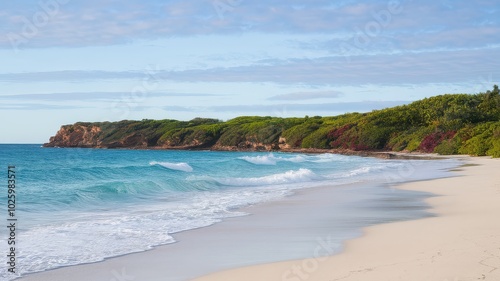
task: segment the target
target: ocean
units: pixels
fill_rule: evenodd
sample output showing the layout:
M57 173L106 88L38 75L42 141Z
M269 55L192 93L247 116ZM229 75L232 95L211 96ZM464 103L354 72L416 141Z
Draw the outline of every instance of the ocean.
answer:
M0 262L0 280L9 280L21 274L37 272L65 266L101 261L107 258L147 250L157 246L176 242L172 234L183 231L209 226L227 218L248 215L240 208L260 203L279 200L301 189L323 186L342 189L344 184L359 182L381 182L389 186L394 183L447 176L447 170L459 166L458 160L391 160L330 154L310 154L288 153L138 150L81 149L76 148L44 148L38 145L0 145L0 164L5 176L3 186L7 186L7 166L15 166L16 180L16 274L9 274L7 262ZM0 209L8 226L7 188L0 195ZM7 231L2 231L0 238L0 255L5 257L9 250ZM412 218L396 214L383 220Z

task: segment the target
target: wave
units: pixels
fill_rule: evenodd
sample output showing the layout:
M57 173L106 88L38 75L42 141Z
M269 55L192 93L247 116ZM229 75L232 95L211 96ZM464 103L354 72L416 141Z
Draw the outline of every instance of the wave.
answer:
M363 167L359 168L349 171L343 175L346 177L352 177L360 175L368 174L373 171L376 170L372 167Z
M286 161L296 163L305 162L306 158L305 157L300 155L292 157L275 157L273 153L269 153L271 154L260 156L247 156L239 157L238 159L244 160L250 163L258 165L275 165L280 161Z
M260 177L240 178L242 177L232 178L214 178L213 180L222 185L229 186L258 186L277 185L286 184L301 183L306 182L315 181L320 179L320 177L310 170L302 168L298 170L291 170L283 173L279 173L271 175Z
M279 162L287 162L300 163L304 162L317 163L348 162L352 162L356 156L347 156L336 154L328 153L313 155L298 155L290 157L275 156L272 152L267 155L259 156L247 156L239 157L238 159L244 160L250 163L258 165L275 165Z
M337 162L341 161L344 162L348 162L352 161L353 157L357 157L355 156L347 156L336 154L328 153L324 153L326 154L320 154L313 156L311 156L311 158L310 162L319 163L324 163Z
M151 164L149 165L156 166L161 166L168 169L172 170L176 170L186 172L192 172L193 170L193 168L187 163L182 162L182 163L161 162L160 162L153 161L149 163Z
M253 156L255 157L247 156L241 157L238 159L241 159L253 164L260 165L276 165L277 161L277 158L272 154L268 154L270 155L262 156Z
M290 158L281 158L284 159L286 161L297 163L299 163L307 161L307 160L304 156L298 155L299 156L295 156Z

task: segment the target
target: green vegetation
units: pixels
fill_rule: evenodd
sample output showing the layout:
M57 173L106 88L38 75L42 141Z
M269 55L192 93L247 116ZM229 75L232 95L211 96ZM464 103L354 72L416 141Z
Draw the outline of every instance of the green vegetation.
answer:
M366 113L352 113L331 117L321 117L287 118L248 116L236 118L225 122L214 119L197 118L187 122L174 120L152 120L93 123L81 123L65 126L67 134L74 134L78 126L88 127L93 126L99 127L100 131L95 137L94 143L99 143L101 147L152 147L175 148L252 149L262 150L296 148L338 149L388 151L412 151L431 152L443 154L454 154L487 155L500 158L500 97L499 88L495 85L493 90L473 95L465 94L449 94L423 99L410 104ZM66 143L57 143L57 137L46 146L64 146Z

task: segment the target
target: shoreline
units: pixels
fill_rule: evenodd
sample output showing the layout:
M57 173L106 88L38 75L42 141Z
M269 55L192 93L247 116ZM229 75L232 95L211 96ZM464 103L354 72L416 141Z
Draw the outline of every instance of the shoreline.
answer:
M421 219L376 225L364 228L362 237L348 240L342 253L325 257L313 257L306 259L265 264L249 267L237 268L202 276L191 281L267 280L272 281L298 281L302 280L319 281L331 281L336 280L351 281L360 280L383 281L401 280L416 281L427 280L446 281L479 280L500 280L500 222L497 217L500 212L500 177L498 173L500 166L499 160L482 157L480 158L467 158L466 163L455 170L460 176L417 182L409 182L397 185L396 189L429 192L436 195L424 200L432 206L431 212L436 216Z
M109 281L111 272L120 272L122 267L126 268L137 276L141 276L141 280L147 276L146 280L163 280L157 275L165 272L165 268L170 262L177 262L172 258L177 255L187 257L200 254L194 249L207 247L200 241L200 237L209 237L205 239L215 239L216 246L206 248L200 261L214 259L213 253L229 245L235 249L241 248L242 241L262 240L265 244L270 242L277 248L296 247L297 243L302 243L302 253L285 253L279 257L272 258L267 262L274 262L280 260L291 260L304 257L310 254L309 250L316 242L310 237L326 237L323 228L329 225L322 222L311 223L311 218L324 221L332 219L329 208L337 202L331 197L340 194L335 188L357 188L358 184L338 185L340 186L314 187L296 191L294 195L275 201L267 202L240 209L251 215L241 217L229 218L210 226L176 233L172 235L176 239L175 243L158 246L146 251L108 258L100 262L63 267L42 272L29 274L17 280L78 280L89 280L88 271L96 272L91 279ZM196 274L174 280L187 280L215 271L233 268L243 265L233 264L229 261L218 260L218 265L199 266L195 271L182 268L178 270L197 272ZM294 230L295 237L283 239L284 231L280 229L274 229L274 236L262 231L263 226L266 229L283 220L289 220L287 224L281 225ZM250 255L254 256L255 262L247 261L251 264L262 264L262 253L243 248L247 253L245 259ZM384 217L349 227L359 230L366 225L384 223ZM230 241L217 241L219 235L236 231L240 234L231 236ZM338 243L361 235L360 231L358 234L345 236L340 235ZM337 201L355 207L359 203L345 202L338 197ZM393 192L388 186L382 186L386 192ZM144 260L148 261L138 268L136 264ZM397 220L414 219L418 217L400 218ZM267 245L259 245L258 249L265 249ZM147 270L141 270L141 266L147 268ZM417 198L418 203L422 199ZM270 236L275 238L270 240Z
M203 151L226 152L245 152L268 153L292 153L315 154L335 154L348 156L371 157L383 159L420 160L428 160L443 159L457 157L469 157L469 155L442 155L434 153L415 152L401 151L402 152L383 150L378 151L366 150L334 149L306 148L287 148L272 150L246 149L233 147L227 148L204 148L182 147L115 147L111 148L107 147L70 147L48 146L42 145L43 148L54 148L77 149L88 149L133 150L151 150L174 151Z

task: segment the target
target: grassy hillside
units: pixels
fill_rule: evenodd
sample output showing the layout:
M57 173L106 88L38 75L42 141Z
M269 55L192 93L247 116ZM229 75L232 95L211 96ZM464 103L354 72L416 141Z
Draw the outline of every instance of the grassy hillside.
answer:
M79 123L63 126L56 136L45 146L130 147L195 148L275 150L283 149L304 148L363 150L411 151L432 152L443 154L460 154L500 156L500 96L498 87L494 86L493 90L474 95L464 94L451 94L438 96L417 101L410 104L366 113L352 113L331 117L320 117L288 118L247 116L235 118L225 122L214 119L197 118L187 122L174 120L152 120L93 123ZM89 133L92 126L95 133Z

